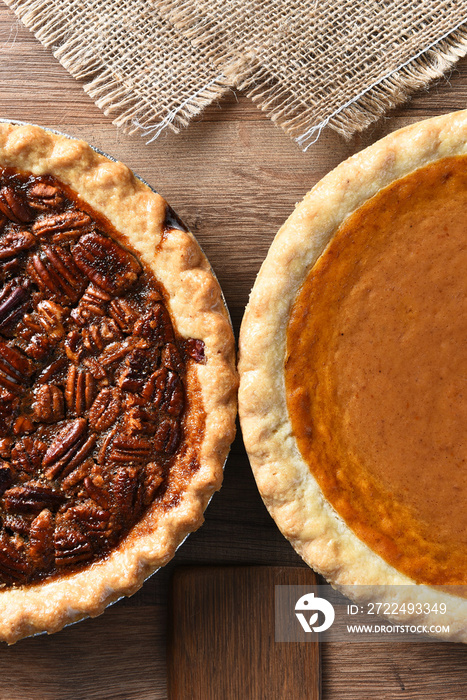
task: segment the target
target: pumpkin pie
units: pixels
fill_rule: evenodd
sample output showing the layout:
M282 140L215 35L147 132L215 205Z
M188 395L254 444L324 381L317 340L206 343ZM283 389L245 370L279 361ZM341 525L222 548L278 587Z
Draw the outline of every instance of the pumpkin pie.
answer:
M413 125L392 134L341 164L311 190L279 231L258 276L243 321L240 342L240 416L245 443L261 495L279 528L308 563L335 585L361 599L371 590L372 599L387 600L399 590L399 602L430 602L420 620L448 624L450 638L466 641L467 521L467 112L460 112ZM442 620L431 613L437 600L447 602L447 614Z

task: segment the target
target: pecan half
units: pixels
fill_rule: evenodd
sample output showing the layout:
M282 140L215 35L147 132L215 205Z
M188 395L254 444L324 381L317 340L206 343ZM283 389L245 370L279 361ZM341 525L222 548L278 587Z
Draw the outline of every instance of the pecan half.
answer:
M3 502L5 510L9 513L16 513L29 514L38 513L45 508L56 509L63 504L66 499L63 493L55 490L50 487L33 482L30 482L23 486L14 487L6 490L3 496Z
M114 342L108 345L102 353L100 358L100 362L103 367L108 367L121 360L134 348L135 341L136 340L130 337L120 342Z
M107 538L110 534L109 528L111 516L110 512L106 509L97 506L91 499L68 509L67 514L73 522L80 525L83 530L93 539L99 539Z
M65 491L75 486L84 480L85 477L88 476L95 465L93 458L88 458L66 476L61 482L61 486Z
M43 509L32 522L29 533L29 555L35 566L41 570L49 568L53 562L54 558L54 531L55 527L53 515L49 509Z
M28 189L27 194L29 205L34 209L41 211L46 211L50 209L57 209L61 207L64 201L64 196L59 187L45 182L36 181Z
M106 490L95 484L89 476L84 479L84 486L89 496L92 500L103 508L107 509L111 507L111 499L109 494Z
M184 365L180 351L175 343L167 343L163 348L161 354L161 364L171 370L180 374L184 371Z
M22 252L33 248L36 244L36 238L26 229L14 229L5 233L0 239L0 261L8 259L17 255Z
M52 214L42 217L36 221L32 227L32 231L35 235L40 237L54 235L67 232L70 238L77 238L85 231L91 227L92 221L90 216L84 212L73 210L68 210L61 213Z
M60 388L52 384L44 384L39 386L35 394L35 398L32 406L33 410L33 417L36 422L53 423L58 422L64 418L64 399L63 394Z
M0 211L10 220L18 224L30 222L35 217L23 194L11 186L5 186L0 189Z
M27 579L30 573L31 568L21 548L17 542L9 538L6 534L2 533L0 536L0 580L6 584L13 584Z
M94 378L91 373L85 370L81 370L73 365L69 365L65 391L65 396L68 415L82 416L85 412L91 406L94 399L96 387Z
M77 265L88 277L92 282L107 292L114 295L129 288L136 280L142 268L134 256L129 253L109 238L96 232L91 232L81 237L72 252Z
M84 288L85 282L71 255L64 248L57 246L43 246L41 253L31 256L27 266L27 272L43 293L50 295L58 301L76 302Z
M109 305L109 313L122 332L131 333L138 318L138 312L134 305L128 300L124 298L115 298Z
M98 433L109 428L117 419L120 413L121 407L121 392L115 387L106 387L101 390L91 407L88 418L90 427Z
M27 357L20 352L17 348L11 347L5 343L0 342L0 386L5 388L14 393L20 393L27 383L34 369L33 365Z
M74 528L68 527L57 528L54 535L55 555L55 562L58 567L70 566L87 560L92 558L93 553L92 546L87 536L76 527Z
M173 330L169 314L165 307L162 303L156 303L145 315L137 321L134 327L134 334L145 338L153 344L160 346L172 341L174 337Z
M109 455L110 461L114 463L127 464L133 464L144 463L148 461L151 454L152 446L150 440L143 436L119 435L113 440Z
M114 503L113 508L121 519L125 520L129 520L132 516L135 510L136 500L138 492L138 471L133 467L122 467L117 471L113 486L113 495Z
M58 433L43 458L43 466L45 470L45 476L49 479L53 479L60 475L65 476L78 466L88 457L94 446L97 438L94 434L87 438L87 421L83 418L78 418L70 422Z
M177 450L181 437L181 428L178 421L171 419L164 419L159 424L156 431L153 444L155 451L169 455L173 454Z
M152 403L156 409L175 417L179 416L182 412L184 407L184 394L183 385L179 376L175 372L163 367L151 375L144 388L143 392L143 396L145 400Z
M3 288L0 293L0 332L8 330L18 322L26 312L30 306L30 283L26 280L22 280L14 279Z

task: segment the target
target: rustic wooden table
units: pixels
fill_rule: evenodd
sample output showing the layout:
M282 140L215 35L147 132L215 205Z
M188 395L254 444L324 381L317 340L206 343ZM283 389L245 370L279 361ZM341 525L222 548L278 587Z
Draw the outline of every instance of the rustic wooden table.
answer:
M82 89L3 4L0 8L0 116L28 121L55 128L84 139L121 160L159 190L196 235L218 275L237 331L255 276L277 229L309 188L341 160L393 130L415 120L467 107L467 60L461 61L451 75L385 118L372 129L348 142L328 130L305 154L242 95L231 93L178 136L167 134L148 146L140 136L127 137L95 106ZM80 623L52 637L26 640L13 647L0 647L0 700L166 699L165 640L167 593L171 574L175 566L188 563L304 565L280 534L260 500L239 435L227 463L224 486L208 508L205 525L184 544L170 565L150 579L139 593L109 609L102 617ZM322 645L324 700L407 699L467 698L467 649L457 644Z

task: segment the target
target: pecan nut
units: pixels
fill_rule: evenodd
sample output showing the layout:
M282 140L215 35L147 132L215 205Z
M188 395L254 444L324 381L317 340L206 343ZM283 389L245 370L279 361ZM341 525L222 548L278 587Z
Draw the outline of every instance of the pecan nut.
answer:
M122 337L120 330L112 319L104 318L98 323L91 324L88 328L83 328L82 333L83 343L86 349L91 353L102 352L107 345L121 339Z
M64 418L64 399L63 394L60 388L51 384L44 384L39 386L35 394L35 399L32 406L33 410L33 417L36 422L53 423L60 421Z
M20 393L26 385L32 373L34 368L30 360L15 347L11 347L5 343L0 342L0 386L14 393Z
M177 417L182 413L185 401L183 385L178 374L164 367L163 367L151 375L144 388L143 392L143 396L146 401L151 402L157 410L169 414L170 416Z
M39 211L46 211L50 209L57 209L61 207L64 201L64 196L60 188L56 186L43 181L35 181L29 188L27 192L27 196L30 207Z
M27 311L30 306L30 286L26 280L19 280L15 279L10 282L4 287L0 293L0 332L6 331L17 323Z
M0 580L5 584L12 584L26 580L31 572L31 567L21 547L16 541L12 540L3 532L0 536Z
M109 454L109 460L114 463L123 464L131 464L146 463L150 457L152 449L151 441L146 437L142 436L124 435L119 435L114 438Z
M93 554L93 549L88 537L77 527L73 527L61 527L56 529L54 535L55 557L55 562L58 567L71 566L89 560Z
M25 485L11 488L5 491L3 495L3 502L5 510L9 513L14 513L31 514L38 513L45 508L56 509L66 501L64 494L60 491L55 490L48 486L31 482Z
M72 251L76 263L92 282L105 291L114 295L129 288L136 280L142 268L134 256L129 253L109 238L96 232L92 232L82 236Z
M75 365L70 365L68 371L65 392L65 396L68 415L82 416L91 406L94 399L96 387L93 375L89 371L78 369Z
M77 307L72 312L72 318L81 326L85 326L93 319L97 317L101 317L106 314L107 304L113 297L93 284L90 284L81 298Z
M174 454L178 447L181 437L181 429L179 421L171 419L164 419L159 423L154 436L154 448L157 452L169 455Z
M59 341L64 337L65 331L63 323L68 314L68 310L62 306L50 300L43 300L37 304L38 322L41 327L53 341Z
M77 238L90 227L92 222L90 216L84 212L73 210L64 211L66 212L47 215L39 219L33 224L32 229L33 234L39 237L51 236L68 233L70 239Z
M11 221L18 224L26 223L32 221L34 215L23 194L11 186L7 185L0 189L0 211Z
M72 256L65 248L57 246L49 246L45 245L40 253L31 257L26 268L28 273L44 294L50 295L59 302L65 300L69 302L76 302L83 290L85 281L80 271L75 264Z
M64 477L85 461L93 449L97 439L96 435L92 434L88 437L87 434L87 421L83 418L77 418L66 425L56 436L54 440L44 456L42 464L45 470L45 476L49 479L54 479L59 476Z
M122 332L127 333L131 333L138 318L138 314L133 304L125 298L114 298L109 305L109 313Z
M0 261L8 259L34 247L36 244L36 238L26 229L21 229L10 230L1 237L0 242Z
M148 340L153 344L159 347L173 341L174 335L170 317L165 307L162 303L156 303L150 310L137 321L134 327L134 335L143 337Z
M115 387L106 387L101 390L91 407L89 414L89 423L91 428L97 432L100 432L109 428L117 419L120 413L121 407L121 392Z

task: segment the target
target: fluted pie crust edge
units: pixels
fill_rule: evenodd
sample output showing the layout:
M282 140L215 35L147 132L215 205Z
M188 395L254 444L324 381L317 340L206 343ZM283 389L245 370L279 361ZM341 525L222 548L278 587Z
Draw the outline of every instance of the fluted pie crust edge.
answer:
M211 496L221 486L223 466L235 432L237 377L235 367L235 349L232 329L219 286L205 257L191 233L166 226L166 201L136 178L126 166L96 153L86 142L67 138L30 125L0 124L0 167L11 167L38 175L51 175L68 186L97 212L105 216L121 235L120 243L129 245L162 284L168 296L167 307L178 334L183 338L194 338L204 341L206 364L196 364L195 370L206 418L199 454L199 468L192 476L177 505L156 517L151 506L122 542L103 559L78 572L27 586L0 591L0 639L12 643L23 637L42 632L56 632L68 624L89 616L97 616L112 602L139 589L148 576L171 559L180 543L203 522L203 512Z
M448 602L447 614L442 616L430 614L424 616L400 615L394 619L403 624L416 619L418 624L449 625L449 634L439 634L453 640L467 642L467 601L454 595L417 584L388 564L357 537L326 499L297 447L287 409L284 374L287 329L292 307L302 283L344 219L386 186L419 168L440 158L467 153L467 110L414 124L393 133L345 161L325 177L308 193L276 235L254 285L241 327L239 347L239 412L244 441L260 493L270 513L284 535L306 562L333 584L358 600L435 603ZM365 584L365 589L345 589L356 584Z

